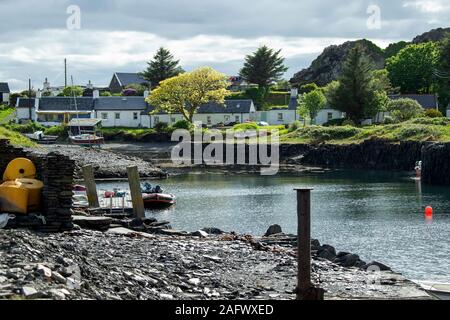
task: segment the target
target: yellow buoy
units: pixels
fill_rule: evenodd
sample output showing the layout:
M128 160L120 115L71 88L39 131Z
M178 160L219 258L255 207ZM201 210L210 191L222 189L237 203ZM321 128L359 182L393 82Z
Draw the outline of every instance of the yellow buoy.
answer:
M28 205L29 189L23 188L21 183L17 181L8 181L0 185L0 212L16 213L23 214L28 214Z
M9 163L3 175L3 181L12 181L21 178L29 178L33 179L36 175L36 168L32 161L28 159L24 158L16 158Z
M28 196L28 202L27 209L28 207L28 212L32 212L38 210L40 207L42 190L44 186L43 182L40 181L35 179L21 178L22 179L17 179L16 182L20 183L22 188L24 188L28 190L29 191Z

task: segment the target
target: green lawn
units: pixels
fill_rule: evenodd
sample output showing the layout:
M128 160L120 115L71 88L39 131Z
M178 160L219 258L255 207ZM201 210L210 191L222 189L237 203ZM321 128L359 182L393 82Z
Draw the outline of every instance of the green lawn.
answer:
M288 143L318 143L341 144L359 143L369 139L382 139L390 141L394 143L402 141L429 141L450 142L450 119L446 118L437 118L433 119L427 118L419 118L398 124L376 125L360 127L344 126L334 126L330 127L316 126L310 126L302 127L292 132L282 135L281 142Z

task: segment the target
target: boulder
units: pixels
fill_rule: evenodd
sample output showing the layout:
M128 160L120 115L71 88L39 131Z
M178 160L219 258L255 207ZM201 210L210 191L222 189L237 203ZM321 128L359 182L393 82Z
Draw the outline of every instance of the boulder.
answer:
M192 231L191 236L194 236L202 238L206 238L210 235L208 233L202 230L197 230L199 231L193 232Z
M336 263L344 267L354 267L360 260L358 255L354 254L348 254L344 256L339 257L341 258L336 258L335 261Z
M362 266L362 269L366 270L370 268L371 268L371 270L376 270L374 269L377 267L378 267L380 271L391 271L391 268L381 263L374 261L371 262L366 264ZM373 268L370 267L375 267L375 268Z
M268 229L264 235L264 237L267 237L275 234L279 234L283 232L281 226L277 224L273 225L271 225Z
M220 235L226 233L220 229L212 227L210 228L204 228L200 230L203 231L209 234L216 235Z

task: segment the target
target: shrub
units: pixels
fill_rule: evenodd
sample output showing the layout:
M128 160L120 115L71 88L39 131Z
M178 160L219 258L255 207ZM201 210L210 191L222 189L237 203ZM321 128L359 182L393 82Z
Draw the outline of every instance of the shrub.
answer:
M425 114L426 117L433 118L443 117L443 115L439 110L433 109L427 109L424 114Z
M303 127L303 125L300 121L296 121L292 123L291 123L287 129L288 129L288 132L292 132L297 130Z
M385 124L391 124L395 123L395 120L390 116L385 116L383 122Z
M405 99L391 100L388 104L387 108L394 120L401 122L409 120L413 118L417 118L422 114L423 110L421 106L417 101L407 98Z
M68 127L65 125L61 125L59 126L55 126L45 129L44 133L47 135L57 136L61 138L67 138L68 136Z
M299 131L301 136L320 142L324 141L344 139L352 137L361 132L361 129L354 127L349 126L333 127L309 126L311 127L306 127L302 130Z
M175 129L181 129L190 130L193 126L189 121L185 120L180 120L173 124L172 127Z
M253 122L249 123L244 123L235 125L233 128L234 131L241 131L254 130L258 130L258 126L257 123Z
M30 122L26 124L16 124L14 123L5 125L9 130L21 133L33 133L37 131L45 131L46 127L36 122Z
M164 133L168 131L168 124L164 122L157 122L159 123L155 124L154 128L156 131L156 132L160 133Z
M450 118L442 117L440 118L418 118L411 120L411 123L415 124L432 125L438 125L445 126L450 125Z
M352 120L348 119L344 119L342 123L342 126L350 126L354 127L356 126L355 124Z
M326 123L322 125L327 127L331 126L340 126L344 123L342 122L346 119L333 119L331 120L330 120Z
M437 128L424 125L407 125L409 126L401 127L400 130L395 134L395 138L400 141L409 139L414 138L419 139L432 138L432 140L439 138L443 134Z

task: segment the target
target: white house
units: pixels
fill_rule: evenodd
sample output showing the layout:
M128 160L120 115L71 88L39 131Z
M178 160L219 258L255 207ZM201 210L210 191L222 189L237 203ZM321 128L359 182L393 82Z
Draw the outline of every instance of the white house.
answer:
M10 94L10 89L8 83L4 82L0 82L0 104L9 104Z
M171 124L184 119L181 114L170 114L162 112L155 113L155 108L147 104L145 100L146 92L144 97L100 97L98 91L94 90L93 97L79 97L75 99L70 97L55 97L19 98L16 105L16 122L22 122L32 120L47 126L51 126L69 122L73 119L79 118L90 119L100 119L103 127L109 127L152 128L159 122ZM252 100L227 100L224 104L210 103L201 106L194 116L194 121L200 121L209 126L236 122L241 123L249 120L256 121L256 109Z
M104 127L126 127L130 128L143 127L149 127L149 123L143 112L143 111L147 109L147 104L143 97L102 97L93 99L94 105L94 118L101 119L102 125Z
M199 121L208 126L212 126L220 124L237 123L242 123L246 121L257 121L257 115L255 106L252 100L226 100L223 105L212 102L201 106L198 111L193 117L193 121ZM162 112L154 113L154 107L150 107L145 113L149 114L149 126L154 127L159 122L163 122L170 125L185 118L180 114L169 114Z
M297 111L298 107L298 89L292 89L291 91L290 100L288 106L284 108L282 107L277 107L267 111L258 111L258 121L268 122L271 125L285 125L290 124L301 119Z
M329 108L325 108L320 110L314 120L314 124L318 125L322 125L330 121L331 120L338 119L342 119L346 116L343 112L333 109Z

